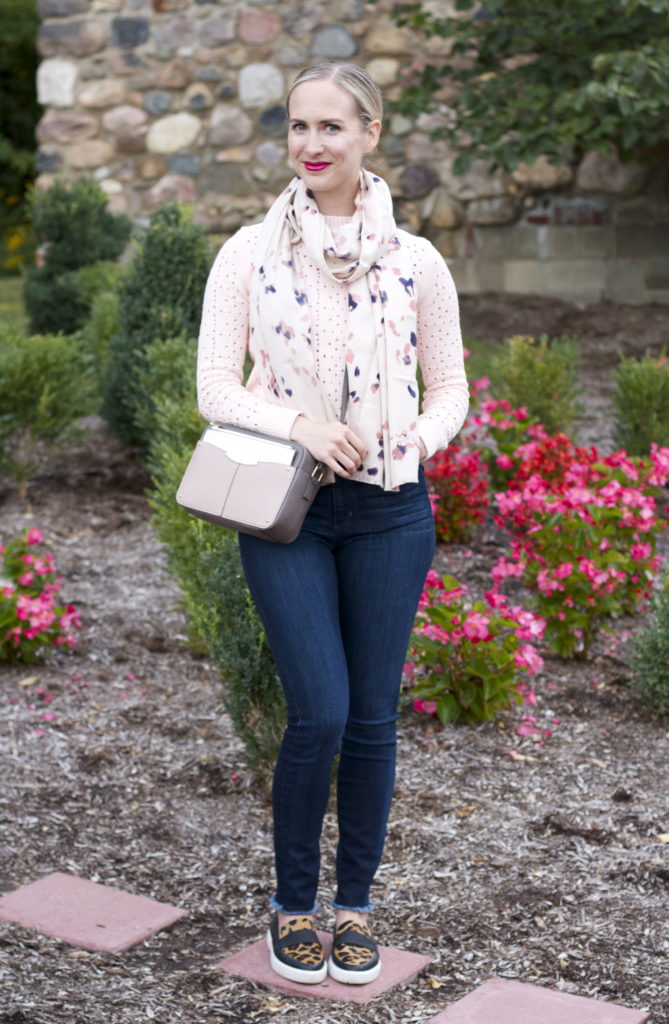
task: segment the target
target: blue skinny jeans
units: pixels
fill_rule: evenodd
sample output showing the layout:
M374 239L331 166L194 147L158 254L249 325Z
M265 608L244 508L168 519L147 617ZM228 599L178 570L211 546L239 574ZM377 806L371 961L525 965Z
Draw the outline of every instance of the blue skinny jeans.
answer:
M275 769L272 794L277 888L271 906L288 914L309 914L315 912L320 866L320 837L329 794L333 761L338 752L337 805L339 836L336 858L337 891L332 906L364 912L371 909L370 887L382 855L395 776L397 706L401 677L419 596L435 550L434 525L422 468L419 480L387 493L378 487L337 477L334 483L321 488L297 539L287 546L241 534L239 540L245 576L271 646L287 703L287 723Z

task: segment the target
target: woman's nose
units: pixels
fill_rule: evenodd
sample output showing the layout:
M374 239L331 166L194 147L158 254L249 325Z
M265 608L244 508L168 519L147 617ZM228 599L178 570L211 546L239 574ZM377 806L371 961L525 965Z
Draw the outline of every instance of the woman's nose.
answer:
M314 153L321 152L323 148L322 139L318 130L314 130L309 132L306 144L306 149L308 153Z

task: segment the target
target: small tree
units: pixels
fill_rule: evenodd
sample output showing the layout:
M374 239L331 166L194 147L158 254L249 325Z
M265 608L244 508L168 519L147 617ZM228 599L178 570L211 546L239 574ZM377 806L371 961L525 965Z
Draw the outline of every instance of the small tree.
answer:
M454 171L461 174L476 157L508 170L543 155L562 161L567 151L577 158L587 150L616 151L623 161L651 153L669 138L669 0L562 0L558 3L539 3L535 0L454 0L459 17L437 17L419 5L400 9L395 17L429 36L442 36L452 42L448 59L419 58L396 106L412 116L427 110L442 110L445 123L434 133L447 138L458 152ZM444 86L458 95L452 107L445 102Z

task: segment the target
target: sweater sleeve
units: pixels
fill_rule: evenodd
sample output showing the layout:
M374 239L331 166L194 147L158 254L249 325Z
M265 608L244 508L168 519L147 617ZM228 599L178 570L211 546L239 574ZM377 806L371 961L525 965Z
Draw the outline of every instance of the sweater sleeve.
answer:
M299 411L266 402L243 385L244 369L249 339L249 296L253 254L259 229L258 224L241 229L222 246L211 269L205 290L198 348L197 373L198 406L203 416L211 422L226 423L287 438Z
M443 258L429 241L421 238L413 238L417 251L415 264L418 303L417 316L417 356L423 377L424 389L421 414L417 422L417 431L426 448L428 458L438 449L445 448L456 435L464 422L469 407L469 393L465 371L457 294L451 274Z

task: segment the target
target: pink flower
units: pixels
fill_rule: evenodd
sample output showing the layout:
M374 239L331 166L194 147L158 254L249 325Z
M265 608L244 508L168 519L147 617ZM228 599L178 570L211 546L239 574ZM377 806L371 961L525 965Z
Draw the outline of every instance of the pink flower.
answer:
M471 394L474 396L483 391L488 391L490 384L489 377L485 376L471 382Z
M28 587L33 583L34 579L34 573L31 571L27 571L17 578L17 582L22 586Z
M512 562L505 559L502 555L491 571L491 575L496 584L502 580L509 577L522 577L524 570L524 566L522 562Z
M511 469L513 466L513 461L508 454L502 454L496 457L496 462L497 466L502 469Z
M474 643L482 641L488 640L490 635L489 630L489 618L482 614L477 612L470 612L463 624L463 631L466 637Z
M532 645L523 645L514 652L514 660L517 666L526 669L530 675L540 671L543 665L543 660Z
M425 587L440 589L444 589L444 584L442 579L434 570L430 569L427 574L425 582Z
M516 728L516 733L522 737L528 737L533 734L541 732L540 731L536 724L536 717L527 715L529 716L523 716L520 723Z
M652 545L646 542L642 542L640 543L632 544L630 551L631 560L643 560L651 557L652 553Z
M543 569L538 572L536 581L537 586L542 593L548 595L556 591L564 589L563 585L554 579L550 571L546 569Z
M427 701L415 700L413 703L413 708L418 712L423 712L436 717L437 709L436 701Z
M43 542L43 533L37 528L30 528L26 533L25 539L27 544L37 544Z

